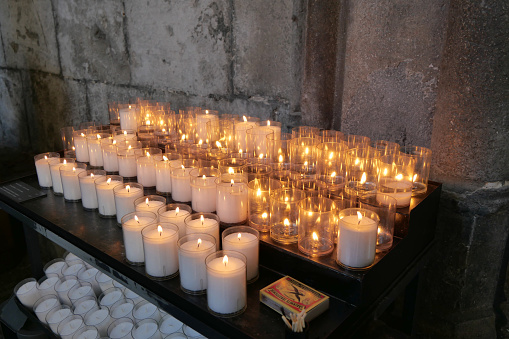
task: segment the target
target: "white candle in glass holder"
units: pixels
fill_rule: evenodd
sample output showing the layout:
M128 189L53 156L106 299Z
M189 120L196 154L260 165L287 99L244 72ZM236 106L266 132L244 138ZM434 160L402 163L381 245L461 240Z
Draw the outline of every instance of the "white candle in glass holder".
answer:
M114 287L113 283L113 279L106 274L101 272L98 272L96 279L100 287L100 288L103 292L109 289L110 288Z
M37 281L32 278L27 278L29 279L22 280L15 289L15 293L19 301L25 306L31 309L35 303L41 296L37 288Z
M86 296L76 300L73 311L74 314L83 316L87 313L93 309L98 309L99 307L95 298L95 297L90 296Z
M179 270L177 244L178 236L178 227L172 228L171 225L163 227L154 225L155 226L148 227L142 230L144 255L145 259L145 270L148 275L152 277L159 278L171 276L175 275Z
M398 208L406 207L410 205L411 198L412 194L412 189L413 185L412 182L403 180L393 180L389 179L387 180L382 180L379 184L378 192L382 193L392 197L396 199ZM376 199L378 203L383 203L383 198L378 193Z
M135 207L136 212L137 211L143 211L152 212L156 214L157 216L158 210L166 204L162 201L156 200L151 200L147 197L145 201L137 203Z
M112 328L108 330L108 337L114 339L132 339L132 336L130 334L134 325L134 324L131 319L131 321L130 322L126 321L120 321L123 319L118 319L119 323L117 324L112 323L111 328L112 326Z
M77 286L77 285L69 291L68 296L71 301L73 304L79 299L86 296L94 296L95 298L95 293L92 288L91 284L85 285L88 283L82 282L79 284L82 286Z
M86 170L83 168L78 168L73 165L71 170L71 166L67 167L68 166L61 166L60 169L62 185L63 190L64 198L69 201L79 201L81 198L81 192L78 177L79 174Z
M35 163L36 171L38 179L39 185L42 187L52 187L52 181L50 169L50 160L51 159L46 156L44 158L36 160ZM54 158L57 159L59 158Z
M220 183L217 187L217 197L216 214L220 217L221 222L229 224L239 223L247 220L248 210L248 189L246 183L237 183L232 181L230 184L226 183Z
M210 176L208 177L204 175L202 177L196 178L191 177L191 187L192 207L194 211L201 212L214 212L216 209L216 197L217 195L215 182L216 176Z
M95 135L91 135L87 136L89 159L90 166L95 167L103 167L103 159L101 145L101 134L97 134Z
M172 195L172 200L180 202L187 202L191 201L191 193L190 178L189 173L194 168L185 168L182 164L181 168L176 168L172 169L171 175Z
M45 274L48 276L51 274L56 274L60 277L64 276L63 275L62 270L68 266L66 262L62 259L55 259L51 261L50 261L44 269Z
M57 160L50 159L50 172L53 185L53 192L56 194L63 194L63 190L62 185L60 174L60 167L65 165L68 166L75 162L74 161L74 160L67 159L63 159L61 163L59 158Z
M162 338L162 337L158 329L158 323L151 319L146 319L136 324L132 331L132 335L134 339L158 339Z
M62 304L65 304L69 306L72 306L71 300L69 298L68 293L71 288L75 286L78 282L77 277L73 276L68 276L70 277L65 277L60 279L60 281L56 283L55 287L55 291L56 291Z
M122 130L134 130L136 131L138 127L137 110L135 105L125 105L125 107L123 107L119 108L119 112L120 126Z
M85 326L78 330L73 337L73 339L95 339L100 337L100 333L99 332L95 326Z
M255 126L259 126L257 122L248 121L244 116L244 121L235 123L235 137L237 149L247 150L247 130L248 130L255 127Z
M210 218L206 218L202 215L200 218L191 220L187 219L186 222L186 233L187 235L195 233L208 234L214 237L216 242L217 248L219 248L220 241L219 234L219 223L217 220Z
M171 193L171 167L179 167L183 164L180 159L176 160L169 160L163 155L163 161L156 161L155 165L156 175L156 191L163 193Z
M210 121L216 121L220 118L215 114L210 114L209 115L208 110L204 110L205 114L197 114L196 117L196 139L200 141L200 139L204 141L208 139L207 130L207 123ZM216 140L218 139L216 133L210 136L212 140Z
M111 310L110 314L112 318L116 319L125 318L123 317L132 318L132 311L135 305L133 301L131 300L121 300L111 306Z
M85 133L78 131L77 131L73 134L73 138L74 144L76 157L76 161L85 163L89 162L89 157L87 139Z
M337 260L347 266L358 268L370 266L373 262L375 257L378 225L376 221L370 218L357 215L344 216L339 221L339 231L337 256Z
M72 313L71 309L66 305L63 305L55 307L48 312L46 318L46 322L54 333L57 334L57 331L59 324L66 318L73 314Z
M154 157L160 157L160 155L151 155L147 152L144 156L140 156L136 159L137 173L137 181L145 187L156 187L156 171L154 161Z
M122 184L122 182L118 180L112 180L110 178L104 181L96 182L96 189L98 206L99 214L105 216L113 216L116 214L115 199L113 191L114 187L118 185Z
M118 167L119 175L125 177L129 178L137 176L137 168L136 157L141 154L142 150L133 148L132 149L130 145L127 149L118 149L117 153Z
M110 306L122 299L124 297L123 292L119 289L115 287L113 287L103 292L103 293L99 298L99 305L102 306Z
M104 175L91 173L84 176L83 175L79 176L79 180L81 193L81 197L82 203L84 208L89 210L98 209L98 203L95 182L96 179L101 177Z
M34 306L34 313L35 313L37 317L42 323L47 324L46 319L46 317L50 310L60 305L60 303L57 296L53 295L49 295L48 297L44 298L44 300L39 299L39 300Z
M193 292L205 290L207 286L207 279L205 262L205 258L216 251L216 246L213 242L199 238L184 242L180 246L178 254L179 256L179 272L181 285L184 290Z
M133 314L134 320L138 322L139 321L146 319L154 319L155 321L159 321L161 317L159 311L157 307L151 303L147 301L145 301L136 305L133 310Z
M235 232L224 236L222 244L222 248L225 250L230 250L242 253L246 256L247 274L247 280L250 281L258 277L259 247L259 241L258 237L254 234L246 232Z
M85 319L85 324L91 326L95 326L101 336L107 336L107 331L109 326L113 320L110 315L108 307L103 307L97 310L93 310L86 314Z
M61 270L64 276L75 276L77 277L80 270L81 270L85 267L84 263L74 263L76 264L69 265Z
M186 235L186 230L185 219L190 213L177 207L175 210L168 210L164 212L159 212L159 221L162 222L169 222L175 224L179 227L179 238L184 237L182 236Z
M143 196L144 193L142 188L136 187L130 185L126 185L125 187L120 189L117 185L116 192L114 188L115 196L115 204L117 217L117 221L120 225L122 216L135 211L134 201L138 198Z
M57 294L54 288L56 283L59 279L59 278L60 277L55 274L45 278L44 280L40 279L37 287L39 291L40 296L42 297L48 295L57 295Z
M142 238L141 231L143 228L156 221L154 218L144 217L136 217L128 220L122 224L122 228L125 250L126 259L132 263L143 263L144 261L143 243Z
M96 279L96 277L98 274L98 269L91 267L93 268L88 268L83 271L81 271L78 275L79 280L82 281L87 282L91 284L95 294L98 295L102 292L99 285Z
M62 321L59 325L57 329L58 334L59 334L62 339L71 339L76 332L85 325L82 317L74 315L75 316L70 316L63 320Z
M103 160L103 169L106 171L111 173L119 171L116 142L113 138L109 138L101 141L101 148Z
M170 314L166 314L161 320L159 326L159 328L160 332L164 335L168 335L179 331L182 327L183 323L171 315Z

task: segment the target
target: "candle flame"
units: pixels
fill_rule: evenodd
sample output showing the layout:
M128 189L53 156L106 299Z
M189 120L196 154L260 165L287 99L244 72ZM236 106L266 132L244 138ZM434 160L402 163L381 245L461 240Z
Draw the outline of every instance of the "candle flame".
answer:
M222 146L220 142L219 141L215 141L217 142L215 143L218 148L222 148Z
M199 249L199 247L202 242L203 241L199 238L197 241L197 246Z
M76 170L75 166L74 168L73 166L73 172L77 171Z
M333 178L336 176L336 172L332 172L331 175L332 179Z
M129 105L129 109L131 109L131 105Z
M288 218L285 218L283 224L284 222L284 226L290 226L290 222L289 222Z
M243 116L244 123L245 122L247 122L247 120L246 116Z
M261 196L261 190L259 187L257 190L257 196Z
M85 134L83 133L80 134L82 135L80 136L85 137Z
M72 146L72 150L75 151L75 146Z
M239 149L239 154L242 154L243 152L243 150L241 149Z
M388 172L388 169L386 168L384 168L383 175L386 176Z
M282 163L283 161L283 156L281 155L279 155L279 162Z
M355 165L358 165L360 163L360 159L358 158L356 158L355 161Z
M314 241L318 241L318 236L316 232L313 232L312 234L312 238Z
M108 178L107 181L106 181L108 185L111 183L111 178Z
M232 179L231 179L231 186L232 188L234 184L234 180Z
M165 128L163 128L162 131L164 134L166 132ZM162 122L161 123L162 125Z
M130 185L126 185L126 188L127 192L130 192Z
M362 212L357 211L358 223L359 225L363 217L361 213Z
M146 125L151 125L151 124L150 120L146 120Z
M305 152L305 154L309 154L309 149L310 148L306 147Z
M147 206L149 206L149 198L145 198L147 199L145 201Z
M241 233L238 233L238 237L237 235L239 242L241 239Z
M147 150L146 155L148 157L150 157L150 154Z
M68 163L67 162L64 158L63 163L64 164Z
M181 136L183 137L180 139L185 140L186 139L186 135L185 134Z
M204 217L202 214L200 217L201 224L203 225L204 223Z
M46 160L49 158L45 155L44 158Z
M270 126L270 121L267 121L267 126Z
M166 161L168 161L168 158L165 156L163 156L163 160Z
M97 135L97 139L101 139L101 137L98 133Z
M366 175L365 171L362 175L360 183L363 184L366 182Z
M117 141L115 140L113 140L112 144L115 145L116 145Z
M92 172L90 175L93 179L94 175Z
M198 143L198 145L202 145L203 143L202 139L200 139Z
M123 132L124 136L127 136L127 132L125 129Z
M403 179L403 175L401 173L397 175L396 175L395 179L399 181Z
M329 157L329 159L332 159L334 154L333 152L330 152Z
M136 214L134 217L135 220L137 220L135 221L139 223L139 220Z
M161 225L158 225L157 229L159 233L160 236L162 236L162 232L163 228L162 229Z
M260 154L259 157L261 159L263 159L263 154Z
M231 167L229 167L228 172L230 174L234 174L234 169Z
M223 258L223 264L226 266L228 263L228 258L226 254Z
M265 211L262 215L262 218L265 219L266 219L268 215Z
M181 165L181 167L184 171L185 170L185 166L183 165Z
M417 178L417 174L414 174L412 181L412 183L413 181L414 183Z
M176 207L175 213L176 211L176 217L178 215L179 211L179 207Z
M131 150L132 148L132 146L130 144L128 147L128 150Z

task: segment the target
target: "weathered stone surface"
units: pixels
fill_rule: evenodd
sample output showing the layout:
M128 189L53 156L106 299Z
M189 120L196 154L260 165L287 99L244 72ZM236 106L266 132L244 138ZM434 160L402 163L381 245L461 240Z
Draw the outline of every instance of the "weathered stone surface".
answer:
M3 43L3 40L1 32L2 32L1 25L1 21L0 24L0 67L1 67L6 65L5 54Z
M300 64L302 49L302 27L305 22L305 17L301 2L292 0L272 1L261 0L251 1L235 0L233 4L234 11L233 34L235 55L234 60L234 84L236 93L242 93L250 95L275 96L280 96L290 101L292 108L299 107L301 77L300 72Z
M58 26L57 36L60 48L60 56L63 75L78 79L87 79L102 80L117 83L130 83L130 73L129 62L124 38L123 13L123 2L115 0L96 0L92 1L66 0L54 0L55 9Z
M60 71L51 0L32 1L26 0L19 1L9 0L0 1L0 24L1 32L5 53L6 62L9 67L14 67L31 69L55 73L59 73Z
M0 70L0 148L5 148L15 150L27 150L30 146L30 141L28 133L28 124L26 120L26 115L24 101L24 95L22 79L20 72L16 71Z
M345 55L345 66L342 103L341 129L347 133L366 135L374 139L382 139L429 147L431 140L432 121L436 98L436 90L442 47L445 35L447 8L445 0L436 0L424 2L399 0L395 1L378 1L350 2L346 32L347 36Z
M211 93L222 95L228 93L228 80L230 60L227 49L229 45L231 25L227 0L212 1L208 0L198 2L151 0L144 2L131 0L126 2L127 25L129 37L128 46L130 53L132 76L132 84L167 88L174 91L182 91L197 95L207 95Z
M31 97L27 97L28 124L29 122L32 143L35 151L40 152L57 151L63 148L60 137L60 128L67 126L71 126L78 127L81 122L90 121L92 120L87 111L86 95L86 87L84 83L68 79L62 79L61 77L37 72L30 72L26 80L31 91Z

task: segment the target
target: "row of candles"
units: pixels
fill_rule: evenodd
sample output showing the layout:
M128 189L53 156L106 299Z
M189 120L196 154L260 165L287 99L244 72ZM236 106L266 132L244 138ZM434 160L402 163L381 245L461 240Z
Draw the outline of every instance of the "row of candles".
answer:
M95 268L87 264L72 253L68 253L64 258L55 259L46 264L44 268L45 275L37 281L33 278L25 279L18 283L14 291L17 298L24 306L31 310L44 325L61 338L86 339L106 338L139 339L184 338L204 338L201 334L181 322Z

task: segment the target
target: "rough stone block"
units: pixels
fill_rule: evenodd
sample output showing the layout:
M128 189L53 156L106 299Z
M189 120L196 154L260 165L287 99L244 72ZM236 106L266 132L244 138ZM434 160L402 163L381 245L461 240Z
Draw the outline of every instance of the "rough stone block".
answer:
M121 1L113 0L96 0L92 1L66 0L55 0L55 10L58 23L58 37L63 76L82 79L104 80L116 83L130 83L130 70L124 35L124 20L123 5Z
M87 110L86 95L87 97L85 83L77 81L39 72L30 72L25 81L31 89L31 97L27 97L27 102L28 120L30 128L31 140L36 152L40 152L57 151L63 148L60 137L60 128L67 126L71 126L78 127L81 122L92 121L91 117Z
M9 67L13 67L31 69L55 73L60 73L60 68L58 58L58 54L51 0L32 1L26 0L17 1L11 0L0 1L0 13L1 33L5 50L5 54L6 62Z
M14 150L26 150L30 146L24 101L24 95L22 77L19 71L0 70L0 148L6 148Z
M305 20L304 12L297 6L301 2L292 0L274 1L259 0L253 1L235 0L234 5L234 48L235 52L234 63L234 79L235 92L251 95L274 96L280 96L290 101L292 107L299 106L300 88L300 65L302 46L302 33L301 28Z
M228 2L224 0L213 1L207 0L198 2L151 0L144 2L132 0L126 2L127 25L129 38L128 44L130 53L132 85L146 85L199 95L206 95L210 94L225 95L228 91L228 82L230 59L228 52L230 36L230 24Z
M1 26L1 22L0 25L0 67L5 66L6 66L5 53L3 44L3 40L1 32L2 32Z

